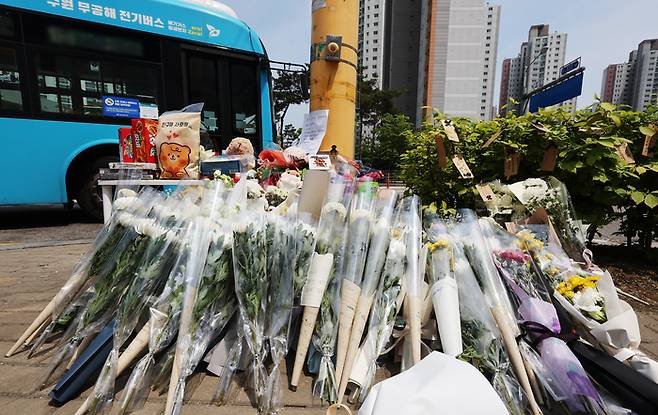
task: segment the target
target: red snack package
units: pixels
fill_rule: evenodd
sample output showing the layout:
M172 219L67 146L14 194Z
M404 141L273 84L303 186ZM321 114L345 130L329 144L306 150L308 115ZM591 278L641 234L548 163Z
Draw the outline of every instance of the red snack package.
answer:
M135 157L134 144L132 136L132 128L119 128L118 131L119 135L120 153L120 162L135 162Z
M135 154L135 161L139 162L156 163L156 155L155 140L158 130L158 120L146 119L132 119L132 133L134 142Z

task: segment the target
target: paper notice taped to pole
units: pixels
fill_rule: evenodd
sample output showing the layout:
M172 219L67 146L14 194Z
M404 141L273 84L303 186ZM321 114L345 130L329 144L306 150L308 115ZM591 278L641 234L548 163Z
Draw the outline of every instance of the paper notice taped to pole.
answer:
M296 144L296 146L301 148L308 154L314 155L318 153L324 137L326 134L329 110L317 110L305 115L302 132Z

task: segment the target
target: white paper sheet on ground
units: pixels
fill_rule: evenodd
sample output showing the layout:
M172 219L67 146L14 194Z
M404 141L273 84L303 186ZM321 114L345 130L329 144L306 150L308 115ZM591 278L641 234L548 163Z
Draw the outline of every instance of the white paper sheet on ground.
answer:
M319 150L326 132L329 110L316 110L304 116L302 132L296 146L301 148L308 154L316 154Z
M508 413L503 403L485 377L475 367L439 352L433 352L420 362L411 368L374 386L360 410L358 415L397 415L401 414L410 415L440 414L445 415L502 415Z

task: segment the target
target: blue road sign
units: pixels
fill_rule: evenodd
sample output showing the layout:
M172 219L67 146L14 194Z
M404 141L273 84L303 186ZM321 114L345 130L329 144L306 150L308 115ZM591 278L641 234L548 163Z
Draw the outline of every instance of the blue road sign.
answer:
M580 61L580 57L562 66L560 70L560 75L561 77L579 68L580 66Z
M584 73L579 73L581 74L572 77L554 86L535 95L530 98L529 109L530 112L534 113L540 108L544 108L553 105L558 104L575 97L581 95Z

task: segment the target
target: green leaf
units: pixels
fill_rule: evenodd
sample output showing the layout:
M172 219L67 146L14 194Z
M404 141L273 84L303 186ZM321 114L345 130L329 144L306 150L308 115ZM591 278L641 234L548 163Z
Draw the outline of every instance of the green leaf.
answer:
M642 126L638 129L640 129L640 132L646 136L648 136L652 137L656 132L654 129L648 126Z
M645 167L639 166L636 168L636 172L641 175L643 174L648 170Z
M600 105L605 111L611 111L615 110L616 106L612 104L607 102L601 102Z
M613 121L617 127L621 126L621 118L619 116L612 114L611 113L610 117Z
M606 174L605 173L601 173L596 175L591 178L595 181L600 181L598 182L605 183L609 181L609 180Z
M647 206L652 209L657 206L658 206L658 193L654 192L655 193L648 194L645 199L644 201Z
M631 196L631 199L638 205L644 201L645 197L644 193L637 191L633 191L630 196Z

